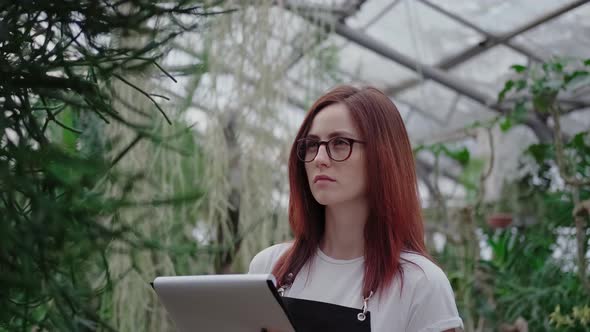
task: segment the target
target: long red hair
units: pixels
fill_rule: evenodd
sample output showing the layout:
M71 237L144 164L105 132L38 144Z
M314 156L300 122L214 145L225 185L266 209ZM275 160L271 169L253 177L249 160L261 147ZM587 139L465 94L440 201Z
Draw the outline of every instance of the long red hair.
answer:
M396 277L404 277L399 258L402 250L412 251L428 257L424 242L424 234L413 153L403 121L395 105L385 94L373 87L357 88L345 85L336 87L319 98L310 109L297 134L289 155L289 180L290 184L289 223L294 236L294 243L277 262L272 271L281 286L291 282L289 274L296 275L306 263L315 255L324 231L324 207L314 199L308 184L304 163L297 158L296 140L306 136L316 115L329 104L341 103L348 108L365 142L367 178L367 196L369 207L369 217L364 228L365 270L362 295L366 296L372 291L377 291L389 286Z

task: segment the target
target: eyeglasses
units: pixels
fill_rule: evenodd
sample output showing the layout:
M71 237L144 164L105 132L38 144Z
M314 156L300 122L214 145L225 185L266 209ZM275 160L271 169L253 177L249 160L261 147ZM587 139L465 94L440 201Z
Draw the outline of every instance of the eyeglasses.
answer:
M327 141L321 141L317 139L309 138L304 138L297 140L297 155L300 160L304 162L310 162L315 159L319 151L320 145L326 145L326 151L330 159L337 162L345 161L351 156L354 143L366 143L363 141L345 137L334 137Z

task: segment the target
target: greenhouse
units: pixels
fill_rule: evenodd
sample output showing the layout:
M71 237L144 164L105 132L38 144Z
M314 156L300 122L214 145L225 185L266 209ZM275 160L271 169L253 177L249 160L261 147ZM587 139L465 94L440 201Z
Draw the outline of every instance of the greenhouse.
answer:
M38 0L34 1L0 1L0 277L0 331L176 331L177 326L149 283L159 276L241 275L259 273L254 257L275 244L295 243L263 273L274 273L278 289L289 274L288 295L306 294L299 271L315 271L317 262L359 262L357 310L372 313L367 331L402 331L388 323L400 314L406 331L590 331L590 0L455 1L445 0L168 0L70 1ZM428 283L422 300L411 298L414 271L403 263L416 254ZM427 271L441 272L447 310L424 308L437 305L437 289ZM355 137L340 137L326 131L353 118ZM362 112L354 108L378 103L392 112L382 115L371 106ZM341 198L359 186L362 198ZM343 226L341 221L359 215L364 220ZM392 312L377 305L395 299ZM308 226L319 210L320 227ZM344 307L349 302L333 299L324 301ZM386 293L387 287L399 287L400 292ZM300 296L319 301L329 297Z

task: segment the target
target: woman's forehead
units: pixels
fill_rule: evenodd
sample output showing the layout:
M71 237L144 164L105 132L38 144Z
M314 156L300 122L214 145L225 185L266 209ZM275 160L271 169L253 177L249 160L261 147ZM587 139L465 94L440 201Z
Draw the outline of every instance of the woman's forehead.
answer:
M312 122L310 129L307 136L316 136L322 138L326 138L343 135L347 136L346 134L355 136L359 134L350 111L348 109L344 104L332 104L319 111Z

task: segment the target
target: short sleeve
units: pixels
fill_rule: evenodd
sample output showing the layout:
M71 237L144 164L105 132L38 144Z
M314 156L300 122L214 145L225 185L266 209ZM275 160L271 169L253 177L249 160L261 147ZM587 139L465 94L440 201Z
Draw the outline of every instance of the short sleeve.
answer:
M290 243L282 243L267 248L258 253L251 261L249 267L248 274L264 274L271 273L275 263L285 251L287 249L290 247Z
M463 331L463 323L458 313L452 289L450 284L444 272L438 266L427 270L426 273L416 285L410 309L410 319L406 331L417 332L439 332L448 330Z

